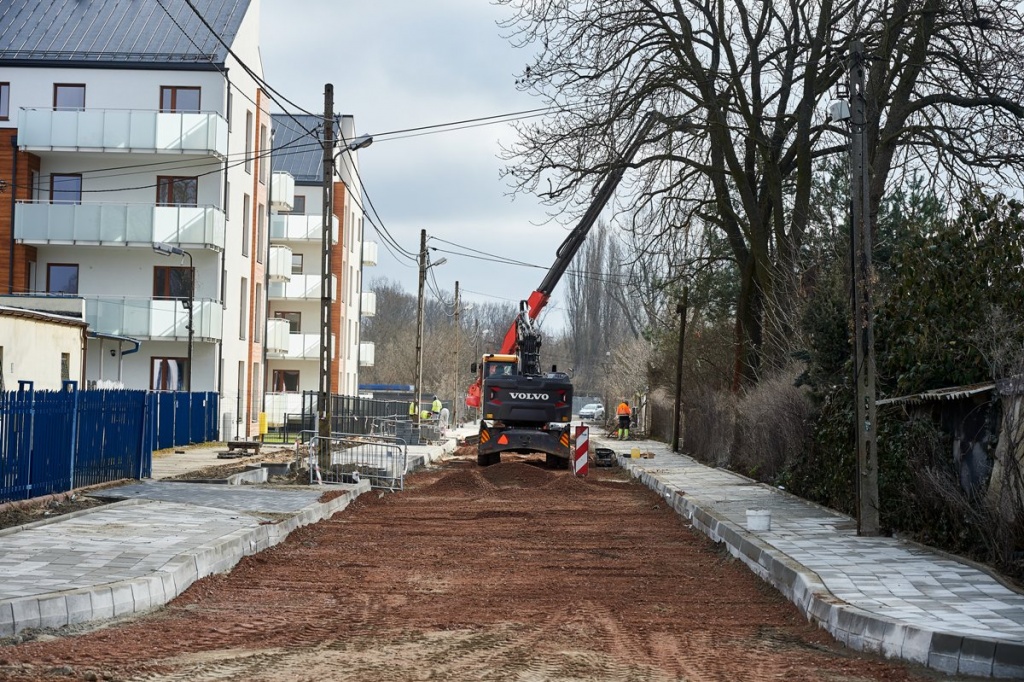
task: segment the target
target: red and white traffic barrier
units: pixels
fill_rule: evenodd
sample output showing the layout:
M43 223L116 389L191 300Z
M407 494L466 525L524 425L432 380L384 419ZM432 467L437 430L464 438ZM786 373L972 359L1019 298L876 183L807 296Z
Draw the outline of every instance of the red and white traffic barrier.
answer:
M575 448L573 458L573 473L577 476L586 476L588 472L589 448L589 428L585 426L577 426L575 433Z

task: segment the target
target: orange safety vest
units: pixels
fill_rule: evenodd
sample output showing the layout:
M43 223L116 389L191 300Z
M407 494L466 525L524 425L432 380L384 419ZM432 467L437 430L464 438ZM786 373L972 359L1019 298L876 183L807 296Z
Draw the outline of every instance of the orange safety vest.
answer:
M622 401L617 408L617 416L631 416L631 410L628 404Z

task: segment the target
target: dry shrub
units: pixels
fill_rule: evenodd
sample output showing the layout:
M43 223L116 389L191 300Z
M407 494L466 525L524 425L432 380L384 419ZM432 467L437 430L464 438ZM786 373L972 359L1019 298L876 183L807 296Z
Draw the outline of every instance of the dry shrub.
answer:
M735 431L730 467L758 480L774 483L792 457L801 455L811 442L812 428L810 421L811 403L804 391L793 385L802 368L794 366L763 379L742 396L737 405Z
M682 447L683 451L706 463L716 466L729 466L730 458L736 414L736 401L731 393L724 391L717 391L703 385L697 385L685 393L684 417L682 428Z

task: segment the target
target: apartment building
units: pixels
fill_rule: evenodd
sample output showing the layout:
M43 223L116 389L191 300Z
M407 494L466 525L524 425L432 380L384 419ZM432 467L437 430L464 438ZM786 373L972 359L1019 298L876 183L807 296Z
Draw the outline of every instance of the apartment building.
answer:
M269 375L266 316L270 258L283 252L269 248L272 106L260 84L259 0L169 0L124 3L78 2L71 0L6 0L0 6L0 178L9 188L0 197L0 295L0 304L83 316L89 325L84 374L88 381L118 379L125 387L166 390L218 391L221 396L221 439L255 436Z
M320 315L323 250L324 209L323 149L312 142L310 131L321 131L323 120L313 116L273 114L274 145L270 237L270 264L268 290L267 373L269 381L265 407L270 425L277 425L302 412L302 393L319 391ZM373 364L373 344L361 343L359 318L375 314L375 296L362 291L363 266L377 264L377 244L363 239L364 218L357 152L348 150L346 144L358 137L352 116L339 116L333 136L338 142L332 181L331 312L333 323L331 393L356 396L359 367Z

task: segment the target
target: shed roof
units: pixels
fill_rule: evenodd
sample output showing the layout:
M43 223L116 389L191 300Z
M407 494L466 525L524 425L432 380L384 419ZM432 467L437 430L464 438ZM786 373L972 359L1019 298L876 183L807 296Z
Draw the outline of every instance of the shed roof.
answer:
M0 64L16 65L73 64L156 64L212 68L225 62L228 51L217 39L215 32L229 45L233 43L251 0L191 0L197 10L213 29L212 33L184 0L37 0L4 0L0 5Z
M52 313L0 305L0 316L17 317L70 326L84 327L88 327L88 322L80 318Z
M996 384L992 382L975 384L955 387L942 388L905 396L876 400L876 406L899 404L919 404L927 402L959 400L977 394L995 390Z

